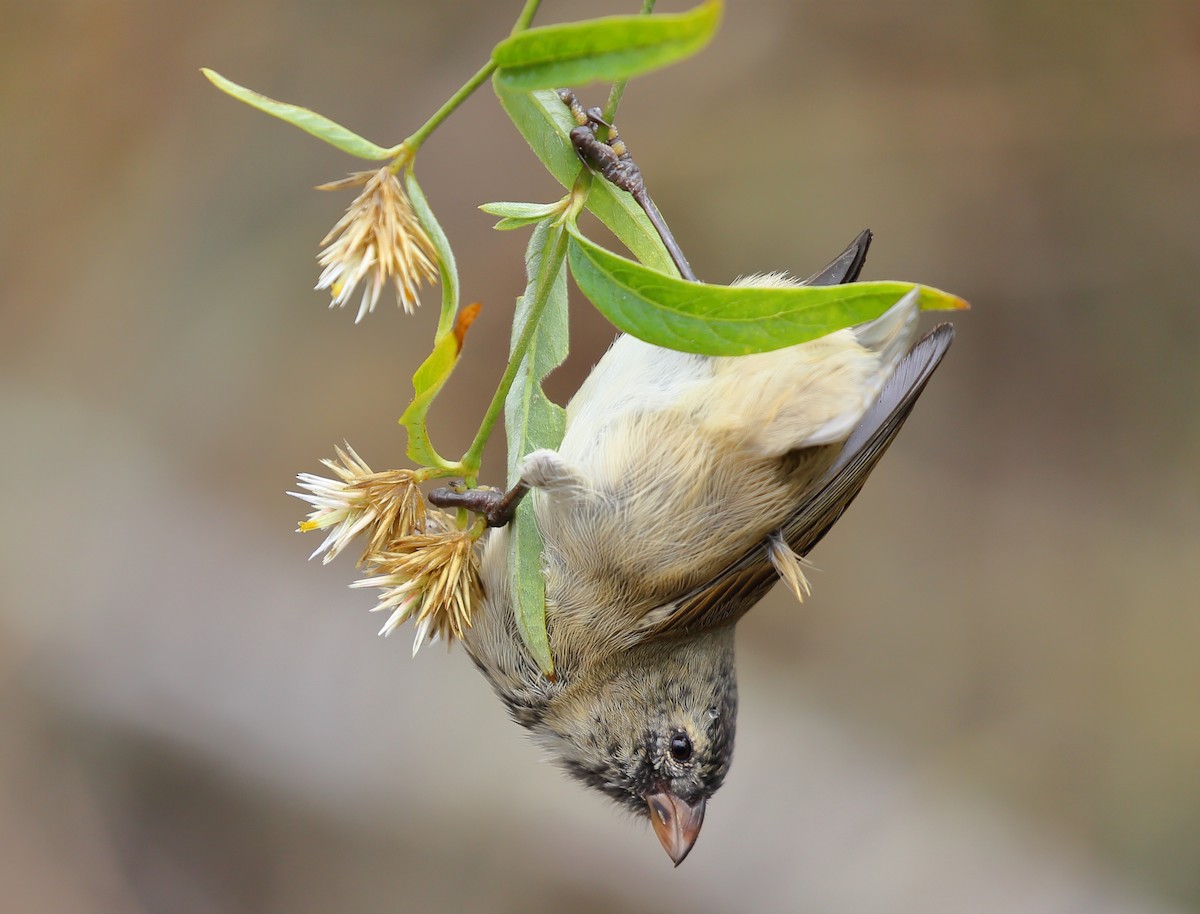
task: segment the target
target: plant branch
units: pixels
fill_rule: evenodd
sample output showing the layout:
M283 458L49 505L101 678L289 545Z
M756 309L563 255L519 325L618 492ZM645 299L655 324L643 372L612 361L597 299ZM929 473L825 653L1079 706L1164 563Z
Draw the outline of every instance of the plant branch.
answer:
M541 0L527 0L512 30L513 35L528 28L540 5Z
M461 87L420 127L401 143L401 153L392 161L392 170L397 173L413 156L432 132L496 71L496 64L490 60ZM542 0L527 0L512 30L513 35L528 28Z
M611 124L626 87L628 79L615 82L612 87L604 110L604 119ZM643 0L641 15L651 15L657 0Z
M404 151L393 163L393 171L399 170L405 160L413 156L430 134L480 86L489 78L496 68L495 64L489 61L462 86L417 130L403 141L402 146Z
M521 333L511 351L508 363L476 436L469 449L460 462L465 474L472 477L477 476L482 457L482 453L495 423L501 414L509 391L524 360L546 304L556 275L563 265L567 247L567 234L561 223L553 240L553 250L548 242L544 248L536 279L534 299Z

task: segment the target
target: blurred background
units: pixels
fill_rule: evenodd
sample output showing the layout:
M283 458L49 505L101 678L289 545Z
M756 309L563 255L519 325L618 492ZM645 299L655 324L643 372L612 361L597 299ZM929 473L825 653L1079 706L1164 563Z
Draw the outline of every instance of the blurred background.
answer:
M383 641L348 557L326 568L304 561L317 542L293 533L304 506L283 494L345 438L377 469L406 465L398 418L436 322L436 291L413 318L384 302L360 327L315 291L317 244L352 196L310 191L360 164L215 92L198 67L321 111L385 145L403 138L482 63L521 5L492 2L13 0L0 39L0 454L0 881L11 912L626 911L985 912L1175 912L1200 910L1200 256L1200 7L1192 0L731 2L719 37L701 57L631 84L618 121L700 277L718 283L761 269L817 270L865 226L877 234L864 277L921 280L967 297L955 347L864 495L815 554L814 595L803 607L777 591L740 626L742 710L736 763L687 865L674 872L650 830L564 780L510 722L461 651L428 650L410 661L407 636ZM432 433L443 454L465 450L500 371L526 236L496 233L476 205L489 200L552 200L560 194L484 89L431 139L417 162L421 181L458 254L465 300L485 303L458 371L433 413ZM577 300L570 361L547 385L564 401L611 340L613 331ZM631 10L637 4L546 0L539 23ZM503 442L495 442L488 479L502 479Z

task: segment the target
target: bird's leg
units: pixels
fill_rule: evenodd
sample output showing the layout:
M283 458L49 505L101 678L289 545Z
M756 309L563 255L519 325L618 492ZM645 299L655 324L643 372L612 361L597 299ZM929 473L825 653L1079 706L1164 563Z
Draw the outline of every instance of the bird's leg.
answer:
M561 494L583 492L587 490L586 481L578 469L568 462L555 450L543 448L533 451L522 460L520 482L530 487Z
M697 281L696 276L661 214L649 195L640 169L633 160L615 126L606 122L599 108L584 110L573 92L568 89L559 89L559 96L571 111L578 125L570 131L570 138L581 160L611 183L631 194L658 233L681 276L686 280ZM607 128L606 140L602 140L596 135L597 127Z

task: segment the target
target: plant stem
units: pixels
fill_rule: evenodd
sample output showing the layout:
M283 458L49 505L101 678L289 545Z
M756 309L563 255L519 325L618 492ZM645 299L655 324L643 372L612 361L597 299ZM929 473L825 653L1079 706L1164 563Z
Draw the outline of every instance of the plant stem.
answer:
M541 0L526 0L525 6L522 10L512 31L513 35L528 28L540 5Z
M409 178L416 187L411 167L412 160L426 139L477 89L498 69L490 59L422 125L398 146L398 153L389 166L393 174L405 167L409 167ZM475 486L483 449L499 410L497 400L501 406L515 374L515 366L510 374L506 374L501 389L493 400L483 424L467 455L456 464L450 464L440 457L428 441L423 417L419 423L431 456L437 465L422 469L426 479L455 475L463 475L468 486ZM457 292L444 297L435 341L451 330L457 309ZM526 0L512 31L513 35L528 28L540 5L541 0ZM446 254L439 257L443 288L447 288L446 270L454 271L452 254L438 226L437 232L444 244ZM459 527L465 526L465 511L458 511ZM559 260L565 255L565 240ZM526 348L529 340L523 337ZM429 218L437 225L429 211Z
M489 61L458 90L416 131L402 142L405 152L396 160L411 158L432 132L484 82L489 78L496 68L495 64Z
M528 350L546 304L556 275L562 267L567 247L567 234L563 226L559 224L552 252L546 244L536 278L535 297L519 336L511 350L508 363L476 436L469 449L460 461L465 473L471 476L477 475L482 458L482 453L493 427L503 410L508 393Z
M402 151L393 162L393 171L398 171L417 151L432 132L476 90L487 80L496 69L496 65L490 60L461 87L419 128L401 143ZM542 0L527 0L512 30L512 35L524 30L529 26Z
M604 111L604 119L611 124L626 87L628 80L619 80L612 85ZM641 15L649 15L653 10L657 0L643 0Z

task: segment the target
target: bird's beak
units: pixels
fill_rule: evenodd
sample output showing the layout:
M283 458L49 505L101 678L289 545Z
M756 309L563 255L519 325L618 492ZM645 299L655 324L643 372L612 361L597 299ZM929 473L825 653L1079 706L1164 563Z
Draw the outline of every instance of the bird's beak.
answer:
M666 851L677 867L684 860L692 848L699 834L705 813L705 798L691 806L667 790L645 794L645 799L649 808L651 821L655 832Z

